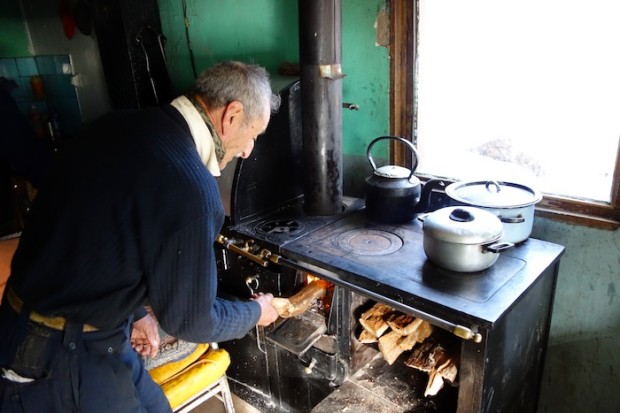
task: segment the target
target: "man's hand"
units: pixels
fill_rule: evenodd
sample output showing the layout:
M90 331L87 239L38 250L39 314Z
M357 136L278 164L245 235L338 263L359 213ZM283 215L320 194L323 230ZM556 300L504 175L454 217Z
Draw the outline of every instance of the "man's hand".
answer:
M258 326L266 326L274 322L278 318L278 314L276 310L272 305L273 296L270 292L266 294L260 293L259 294L253 295L252 299L256 302L261 306L261 315L257 323Z
M135 351L139 353L141 356L154 358L158 352L160 343L160 339L158 325L154 318L149 313L146 316L134 322L130 340L130 342Z

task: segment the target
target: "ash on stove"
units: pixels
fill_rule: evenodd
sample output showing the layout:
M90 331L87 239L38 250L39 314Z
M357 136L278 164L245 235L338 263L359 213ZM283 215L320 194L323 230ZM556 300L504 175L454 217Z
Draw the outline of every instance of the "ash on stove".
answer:
M347 378L342 385L312 409L310 413L329 413L340 412L355 413L359 412L370 413L421 413L452 412L456 411L457 387L445 387L437 396L429 397L422 396L421 392L426 386L427 374L405 367L399 363L389 365L379 352L368 364Z

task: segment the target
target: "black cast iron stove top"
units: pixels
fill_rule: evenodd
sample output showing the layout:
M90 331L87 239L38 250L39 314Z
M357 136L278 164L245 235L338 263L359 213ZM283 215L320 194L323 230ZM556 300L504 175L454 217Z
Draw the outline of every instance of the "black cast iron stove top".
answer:
M421 222L417 220L401 225L385 225L368 220L364 212L360 210L288 242L281 246L280 252L283 256L324 276L334 282L354 289L367 295L372 295L393 301L395 305L409 309L414 308L439 314L455 323L466 322L481 325L493 323L523 291L528 284L528 271L522 271L528 266L523 256L529 248L536 248L539 241L531 239L521 245L501 254L496 263L486 270L469 273L459 273L440 268L428 260L423 250L423 235Z
M282 247L325 226L332 224L362 209L364 205L363 199L349 197L343 197L342 213L328 216L310 216L305 214L303 210L303 198L297 199L256 218L229 227L228 231L234 232L258 241L265 247L271 249L273 253L280 252Z

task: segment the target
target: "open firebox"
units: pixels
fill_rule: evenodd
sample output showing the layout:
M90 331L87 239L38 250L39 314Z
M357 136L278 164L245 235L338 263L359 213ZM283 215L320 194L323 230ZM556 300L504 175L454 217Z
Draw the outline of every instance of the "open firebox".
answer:
M502 254L492 267L475 273L456 273L439 268L428 261L422 247L423 233L419 220L395 226L374 222L365 215L363 199L343 196L337 212L329 215L308 214L304 182L304 141L301 136L300 81L288 80L278 87L284 102L250 157L228 167L218 183L228 219L216 244L221 295L245 300L257 292L269 292L279 299L283 316L271 326L250 331L244 338L220 344L231 354L232 363L227 373L235 393L264 412L332 412L341 411L386 412L534 412L536 408L562 246L531 239Z

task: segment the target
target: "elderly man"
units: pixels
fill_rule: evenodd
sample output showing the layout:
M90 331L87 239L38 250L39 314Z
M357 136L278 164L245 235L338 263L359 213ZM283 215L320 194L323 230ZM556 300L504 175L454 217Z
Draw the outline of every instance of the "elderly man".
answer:
M216 297L217 281L213 242L223 223L224 216L215 177L234 156L248 157L258 136L265 131L272 112L278 109L280 97L272 94L267 72L262 67L229 61L210 68L198 77L191 92L160 108L111 112L85 128L82 134L63 149L48 181L40 190L17 249L0 310L0 412L170 412L170 408L160 389L151 381L142 364L140 355L156 355L159 340L156 324L143 308L148 303L162 328L173 336L192 342L223 341L244 336L254 325L268 325L277 318L270 294L256 296L251 301L228 301Z

